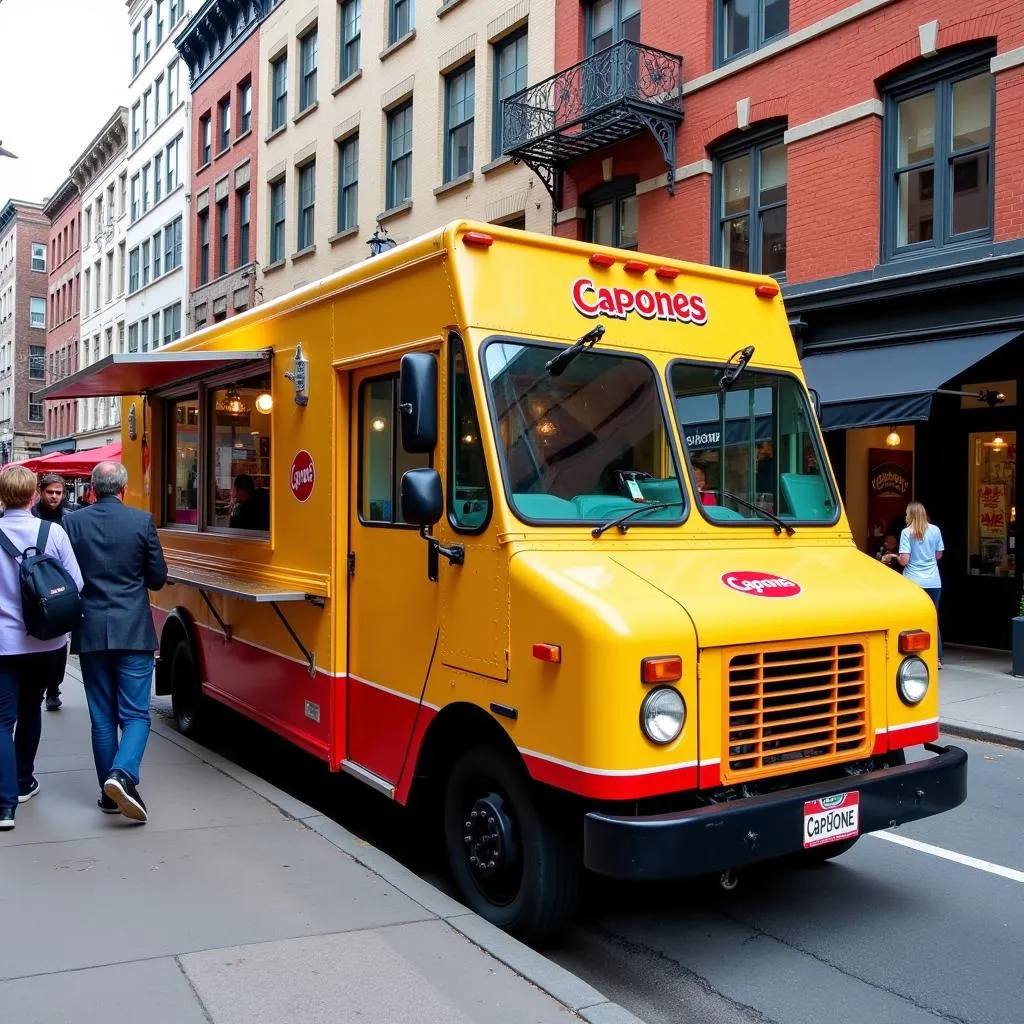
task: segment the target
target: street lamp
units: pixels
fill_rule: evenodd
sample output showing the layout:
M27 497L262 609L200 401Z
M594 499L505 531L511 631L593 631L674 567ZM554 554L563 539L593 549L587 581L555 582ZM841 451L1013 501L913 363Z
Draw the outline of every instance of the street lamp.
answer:
M377 256L384 252L394 248L398 243L388 235L386 228L383 228L378 218L374 233L366 244L370 247L371 257Z

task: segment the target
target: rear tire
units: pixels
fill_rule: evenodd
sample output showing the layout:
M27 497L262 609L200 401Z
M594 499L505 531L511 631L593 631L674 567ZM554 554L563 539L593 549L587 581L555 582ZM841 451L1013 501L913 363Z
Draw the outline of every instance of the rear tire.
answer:
M176 726L182 735L192 738L199 736L208 716L208 700L203 696L199 674L191 643L183 638L178 640L172 651L170 662L170 674L172 710Z
M565 929L572 920L577 906L581 865L579 854L540 801L523 767L504 753L492 747L478 747L465 752L456 763L446 784L444 815L446 847L449 863L464 903L486 920L528 942L542 942Z

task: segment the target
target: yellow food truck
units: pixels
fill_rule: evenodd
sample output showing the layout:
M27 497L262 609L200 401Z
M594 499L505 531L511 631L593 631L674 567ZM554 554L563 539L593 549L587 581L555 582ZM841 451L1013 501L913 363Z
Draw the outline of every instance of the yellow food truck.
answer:
M942 812L966 799L966 753L938 743L936 612L925 592L854 547L775 280L461 221L153 352L114 353L49 388L47 397L123 396L123 459L129 471L131 502L155 516L170 568L170 585L152 597L160 641L155 691L170 695L181 732L200 733L211 700L229 706L400 803L417 803L442 826L450 867L465 903L500 927L537 940L572 918L581 868L630 880L717 875L728 888L744 866L780 859L822 861L846 850L863 834Z

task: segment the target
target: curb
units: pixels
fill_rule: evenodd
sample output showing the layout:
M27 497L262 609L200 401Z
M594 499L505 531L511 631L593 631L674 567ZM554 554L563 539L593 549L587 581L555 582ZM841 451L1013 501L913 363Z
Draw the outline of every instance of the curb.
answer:
M951 722L940 718L939 723L940 733L945 733L952 736L1024 750L1024 736L1019 736L988 729Z
M474 944L590 1024L645 1024L642 1020L570 972L491 924L433 886L382 851L361 839L330 818L255 775L188 739L163 722L153 721L152 731L276 806L282 813L302 824L398 890ZM70 671L77 678L78 672Z

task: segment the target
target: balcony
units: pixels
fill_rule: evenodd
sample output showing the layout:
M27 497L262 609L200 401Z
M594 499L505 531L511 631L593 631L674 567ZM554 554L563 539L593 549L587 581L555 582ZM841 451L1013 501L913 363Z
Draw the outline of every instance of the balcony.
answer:
M674 194L675 147L676 131L682 117L682 57L625 39L552 76L505 99L502 106L503 153L528 165L542 179L558 210L560 205L561 171L570 162L646 131L653 135L667 164L667 189Z

